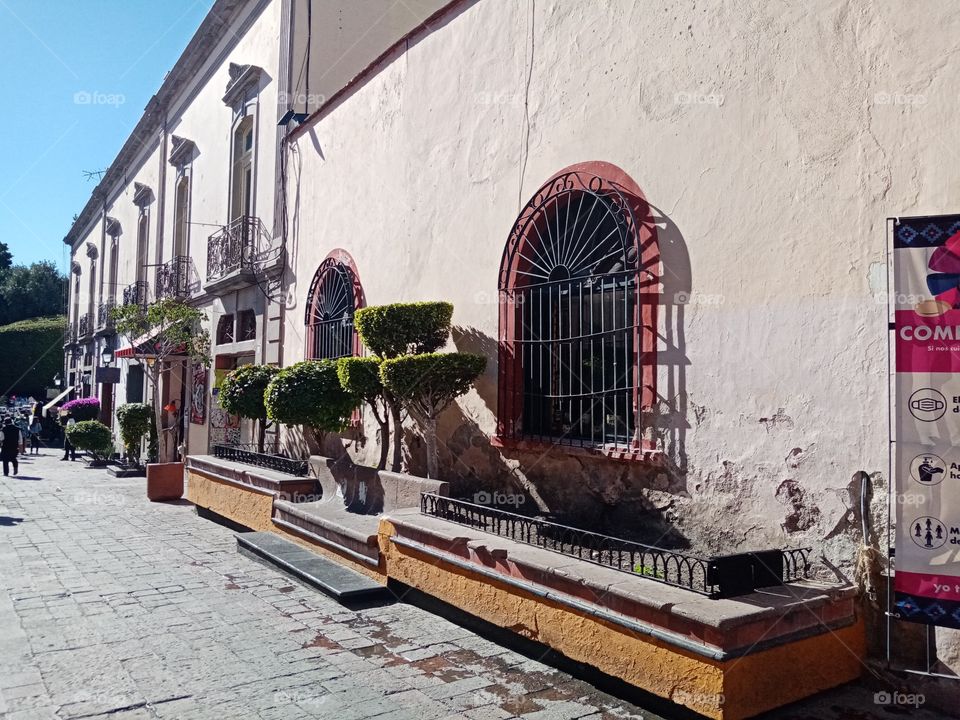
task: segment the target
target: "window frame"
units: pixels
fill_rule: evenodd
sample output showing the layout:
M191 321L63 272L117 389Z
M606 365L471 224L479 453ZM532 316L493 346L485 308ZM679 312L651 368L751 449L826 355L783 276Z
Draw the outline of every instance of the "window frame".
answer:
M610 163L587 162L565 168L553 176L536 191L517 217L504 248L498 284L499 305L497 443L501 446L531 447L560 446L584 449L627 459L641 458L644 452L653 449L653 440L649 433L656 400L657 307L659 302L661 269L656 229L649 206L641 190L625 172ZM595 196L613 209L625 229L623 269L618 273L630 277L632 284L632 379L630 416L625 424L631 430L629 437L590 439L563 434L536 432L525 426L525 369L523 347L525 342L523 309L518 301L523 299L524 278L531 275L530 259L536 252L547 223L558 218L575 194ZM562 332L546 344L542 335L535 341L550 348L563 344ZM612 277L618 272L581 276L577 283ZM555 280L551 275L545 283L573 283L562 275ZM601 403L602 425L606 424L605 405ZM611 333L630 329L626 324ZM612 391L601 388L599 396ZM583 378L581 366L578 382Z
M344 250L338 248L330 253L320 265L315 273L308 291L304 317L305 335L305 344L304 357L309 360L330 359L362 355L361 343L352 323L353 315L357 310L365 306L365 298L353 258ZM348 343L351 349L351 355L327 356L317 352L319 343L316 333L319 326L325 323L336 322L336 318L317 321L317 316L328 299L320 295L331 287L326 284L330 279L344 283L349 293L350 334L351 338Z

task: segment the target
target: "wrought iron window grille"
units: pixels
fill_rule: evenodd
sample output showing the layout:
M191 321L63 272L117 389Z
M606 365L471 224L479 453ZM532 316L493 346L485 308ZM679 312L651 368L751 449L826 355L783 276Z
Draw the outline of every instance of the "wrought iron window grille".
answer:
M808 577L810 548L765 551L724 556L706 557L667 549L609 536L507 511L428 493L421 493L421 513L478 530L665 584L686 589L716 599L747 594L758 588L779 585Z
M306 329L307 333L306 350L308 359L335 359L355 355L356 343L353 320L356 304L356 279L349 267L333 258L328 258L321 266L315 276L308 295L309 300L306 312Z

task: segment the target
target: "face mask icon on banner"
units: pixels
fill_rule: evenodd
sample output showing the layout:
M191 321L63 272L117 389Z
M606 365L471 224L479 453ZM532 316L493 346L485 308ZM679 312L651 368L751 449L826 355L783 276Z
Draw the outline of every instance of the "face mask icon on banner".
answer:
M923 412L933 412L945 409L945 403L939 399L931 398L922 398L911 401L911 408Z

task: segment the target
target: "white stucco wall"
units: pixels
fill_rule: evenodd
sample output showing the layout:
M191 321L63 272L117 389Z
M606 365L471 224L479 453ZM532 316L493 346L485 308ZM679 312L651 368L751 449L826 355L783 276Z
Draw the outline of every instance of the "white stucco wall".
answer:
M672 3L536 2L481 1L470 5L413 45L297 140L291 167L291 256L286 361L303 357L303 306L312 274L329 251L341 246L355 258L368 303L445 298L455 303L454 324L469 334L457 347L490 352L491 366L477 391L459 404L480 435L493 435L496 404L497 273L505 241L520 207L551 174L578 161L599 160L616 164L636 180L658 213L664 270L661 328L658 439L676 468L654 479L611 462L501 454L482 442L459 444L448 471L506 475L517 465L559 505L585 494L616 513L654 507L696 546L715 551L813 544L847 578L852 570L859 533L849 489L861 469L882 489L887 469L887 377L885 281L886 217L950 211L959 179L951 161L960 60L946 52L960 28L960 8L948 2L882 4L825 0L802 4L723 3L678 11ZM358 456L372 462L376 452L369 441Z

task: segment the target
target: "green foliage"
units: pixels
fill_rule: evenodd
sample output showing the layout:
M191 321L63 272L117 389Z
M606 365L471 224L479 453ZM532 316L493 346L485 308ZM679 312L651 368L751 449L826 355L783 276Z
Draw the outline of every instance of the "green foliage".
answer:
M45 397L44 391L56 374L62 373L64 364L63 343L66 321L63 316L23 320L0 327L0 357L4 358L0 364L0 385L7 395Z
M348 393L369 402L374 402L383 395L384 389L380 375L381 358L372 357L345 357L337 360L337 372L341 384Z
M11 269L12 263L12 256L7 243L0 242L0 271Z
M205 365L209 365L209 335L202 326L205 316L199 310L178 300L164 299L146 306L131 304L117 306L112 312L118 333L124 336L133 344L144 337L149 339L133 349L133 357L137 359L156 358L158 366L171 355L185 355Z
M264 394L269 383L280 371L278 367L266 365L244 365L230 372L220 385L218 399L220 406L228 413L246 418L259 420L267 418L267 411L264 402Z
M268 418L289 425L304 425L320 432L339 432L347 426L351 414L358 404L358 398L344 390L338 377L336 362L331 360L314 360L297 363L280 371L268 384L264 397Z
M110 429L100 421L89 420L76 423L65 430L71 444L80 449L90 451L94 461L102 461L108 459L112 454L114 449L112 435Z
M354 317L354 326L365 346L380 358L391 358L406 354L432 353L446 345L454 306L447 302L414 302L365 307L356 311Z
M128 403L120 406L116 412L121 437L128 460L135 464L139 464L141 452L141 443L143 436L153 428L153 409L149 405L142 403Z
M55 316L65 314L66 279L53 262L45 261L34 263L28 266L20 265L3 267L4 255L0 251L0 324L12 323L23 319Z
M470 353L431 353L390 359L384 361L381 368L381 378L385 387L396 396L408 403L424 417L434 417L456 397L468 391L474 381L486 368L486 357Z

